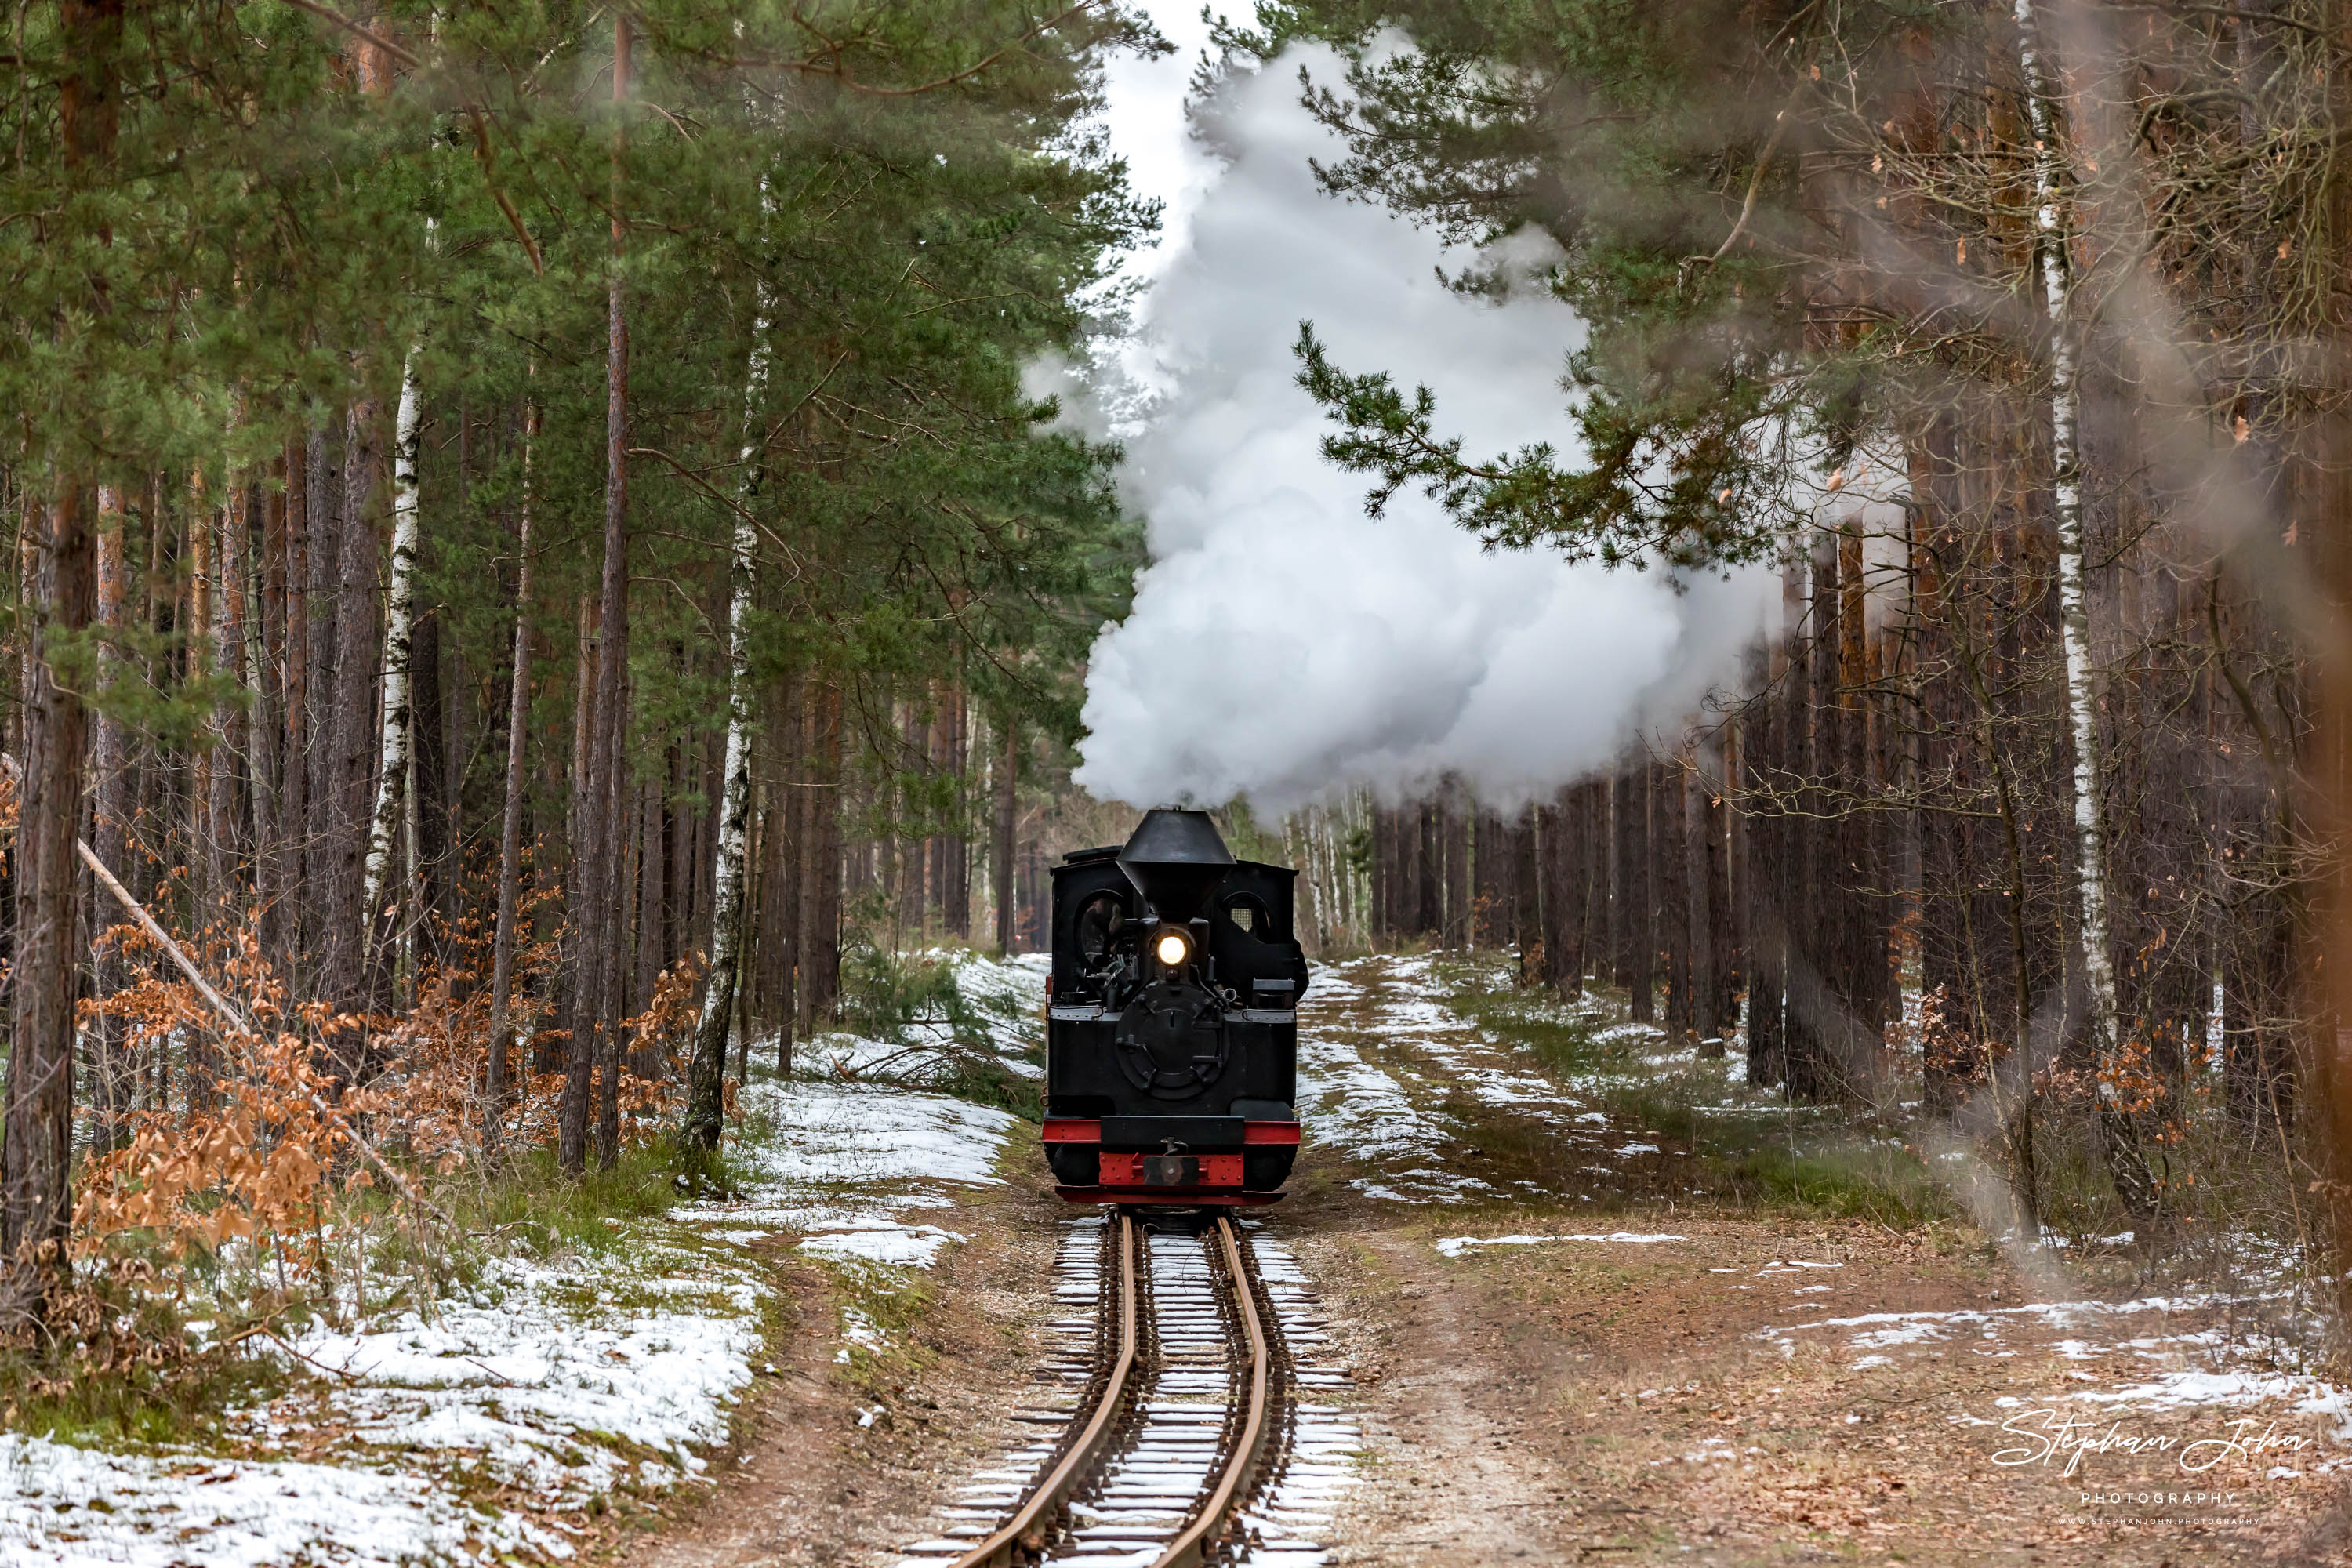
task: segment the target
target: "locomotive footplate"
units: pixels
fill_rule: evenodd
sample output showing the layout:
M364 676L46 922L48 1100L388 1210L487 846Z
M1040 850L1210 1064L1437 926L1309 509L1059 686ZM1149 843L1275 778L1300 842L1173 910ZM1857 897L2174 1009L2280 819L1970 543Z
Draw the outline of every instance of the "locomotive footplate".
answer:
M1227 1207L1268 1205L1282 1201L1286 1194L1279 1191L1248 1191L1236 1188L1148 1188L1057 1184L1055 1191L1061 1199L1076 1203L1089 1203L1143 1207Z
M1048 1116L1043 1121L1042 1141L1060 1144L1097 1144L1108 1150L1161 1152L1232 1152L1246 1147L1297 1145L1301 1139L1297 1121L1260 1121L1234 1117L1192 1116L1108 1116L1097 1118Z
M1046 1145L1091 1149L1097 1181L1058 1184L1056 1190L1063 1198L1076 1202L1190 1205L1251 1205L1279 1201L1280 1192L1249 1188L1245 1152L1298 1145L1300 1131L1297 1121L1196 1114L1192 1115L1110 1115L1098 1118L1049 1117L1041 1131Z

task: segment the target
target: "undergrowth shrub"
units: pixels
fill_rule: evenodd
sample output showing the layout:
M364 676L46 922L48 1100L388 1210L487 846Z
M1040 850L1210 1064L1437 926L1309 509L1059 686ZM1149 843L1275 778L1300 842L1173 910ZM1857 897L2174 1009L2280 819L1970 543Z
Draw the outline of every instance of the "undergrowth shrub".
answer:
M1010 1067L997 1050L997 1031L1024 1022L1026 1007L1016 1016L993 998L964 994L952 955L898 952L859 931L845 947L842 964L842 1021L846 1032L897 1047L845 1072L846 1076L904 1081L1009 1110L1034 1121L1043 1117L1043 1100L1038 1082Z
M609 1221L656 1215L688 1194L740 1186L728 1156L682 1161L670 1135L695 1010L696 968L685 963L662 974L646 1012L625 1021L620 1159L573 1181L559 1175L552 1150L562 1072L560 1038L523 1045L509 1102L492 1106L481 1092L488 1026L486 942L454 937L416 984L405 1012L362 1019L292 1004L249 928L210 932L194 950L239 1016L225 1017L132 927L105 936L125 959L146 966L82 1011L108 1089L81 1110L70 1266L43 1330L0 1342L0 1426L157 1443L187 1440L226 1403L263 1394L288 1377L286 1357L255 1355L256 1341L286 1344L314 1323L352 1329L388 1310L423 1310L496 1250L550 1256L612 1247L624 1237ZM555 952L551 942L520 954L516 1034L528 1042ZM338 1083L336 1047L365 1037L359 1080Z

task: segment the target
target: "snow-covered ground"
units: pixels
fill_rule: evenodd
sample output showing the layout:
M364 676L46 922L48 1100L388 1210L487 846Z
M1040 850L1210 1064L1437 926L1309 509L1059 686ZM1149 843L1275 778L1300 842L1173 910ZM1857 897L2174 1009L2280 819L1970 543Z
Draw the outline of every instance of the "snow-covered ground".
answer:
M313 1330L289 1342L297 1386L269 1404L231 1413L217 1452L106 1453L26 1433L0 1433L0 1562L43 1565L236 1568L299 1563L350 1568L570 1557L583 1511L616 1489L652 1493L701 1481L707 1462L693 1450L725 1441L733 1407L763 1364L763 1310L774 1287L755 1247L788 1236L806 1257L880 1279L929 1265L959 1235L951 1223L958 1193L999 1181L992 1169L1014 1117L919 1088L838 1076L744 1088L745 1135L736 1152L754 1181L740 1199L680 1205L663 1221L615 1225L612 1247L545 1258L490 1256L467 1286L417 1309L377 1316L354 1331ZM994 1048L1018 1060L1043 991L1042 966L963 960L958 978L989 1017ZM841 1360L884 1348L882 1332L853 1306L838 1326ZM881 1054L884 1044L837 1037L845 1055Z
M1036 1058L1043 1045L1042 1003L1050 954L1019 954L1002 960L964 950L935 949L908 955L901 963L944 966L953 973L955 986L979 1037L958 1038L951 1018L923 1016L899 1027L893 1037L863 1037L847 1031L827 1032L802 1044L801 1070L848 1082L880 1079L905 1084L935 1085L952 1078L961 1065L975 1057L1014 1076L1039 1080L1045 1071Z
M1436 955L1372 958L1315 970L1302 1009L1298 1094L1308 1137L1338 1147L1373 1173L1350 1179L1367 1195L1403 1203L1462 1204L1507 1195L1467 1167L1473 1134L1444 1105L1454 1098L1534 1120L1550 1129L1563 1149L1583 1154L1593 1173L1612 1175L1626 1157L1660 1152L1658 1144L1627 1139L1599 1107L1602 1094L1619 1079L1595 1074L1561 1082L1531 1068L1524 1053L1448 1006ZM1650 1025L1625 1024L1598 1032L1626 1045L1663 1041L1663 1032ZM1601 1017L1597 1006L1575 1014L1580 1020ZM1648 1066L1666 1066L1669 1056L1651 1056ZM1696 1056L1685 1048L1674 1060Z

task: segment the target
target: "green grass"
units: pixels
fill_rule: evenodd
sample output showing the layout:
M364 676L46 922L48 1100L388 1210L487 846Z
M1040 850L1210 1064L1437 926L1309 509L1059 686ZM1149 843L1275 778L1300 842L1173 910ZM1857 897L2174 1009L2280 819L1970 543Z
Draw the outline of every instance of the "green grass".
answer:
M111 1263L82 1264L66 1308L76 1322L53 1342L0 1350L0 1428L88 1446L152 1449L203 1446L218 1435L222 1410L273 1398L291 1382L281 1361L219 1351L186 1352L183 1330L188 1315L177 1300L151 1294L155 1282L143 1258L126 1257Z
M739 1190L743 1182L727 1155L689 1161L667 1141L624 1150L614 1164L567 1181L558 1173L552 1150L531 1150L509 1159L489 1178L463 1184L446 1184L436 1195L454 1222L471 1234L514 1238L542 1254L574 1248L596 1253L621 1246L624 1234L610 1222L654 1218L692 1196Z
M821 1262L835 1283L839 1306L856 1310L878 1331L885 1343L878 1349L852 1343L846 1370L849 1380L870 1392L898 1385L920 1368L925 1356L916 1344L914 1333L935 1300L927 1272L892 1268L856 1258L826 1258Z
M151 1450L205 1446L219 1435L223 1410L268 1401L284 1390L289 1381L280 1364L271 1360L236 1356L213 1357L171 1376L141 1377L84 1372L67 1363L47 1363L20 1352L0 1357L0 1427L84 1447Z
M1762 1144L1739 1151L1710 1152L1705 1156L1748 1203L1805 1216L1861 1219L1907 1231L1953 1215L1949 1195L1915 1155L1882 1145L1854 1144L1808 1150Z
M1525 1054L1549 1077L1576 1080L1619 1122L1687 1147L1717 1195L1726 1200L1811 1218L1858 1218L1906 1230L1948 1218L1957 1211L1950 1196L1924 1162L1904 1145L1904 1121L1878 1107L1795 1106L1729 1080L1727 1059L1665 1049L1659 1037L1604 1035L1623 1020L1623 1004L1604 994L1578 1006L1545 989L1519 986L1507 959L1473 954L1442 959L1435 969L1453 1010Z

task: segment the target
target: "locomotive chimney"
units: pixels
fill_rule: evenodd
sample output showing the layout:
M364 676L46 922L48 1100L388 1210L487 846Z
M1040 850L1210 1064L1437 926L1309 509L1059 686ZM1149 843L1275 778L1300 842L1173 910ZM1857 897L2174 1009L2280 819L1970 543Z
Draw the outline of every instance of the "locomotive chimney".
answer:
M1199 917L1203 902L1236 862L1206 812L1159 807L1147 813L1118 856L1118 863L1160 920L1179 924Z

